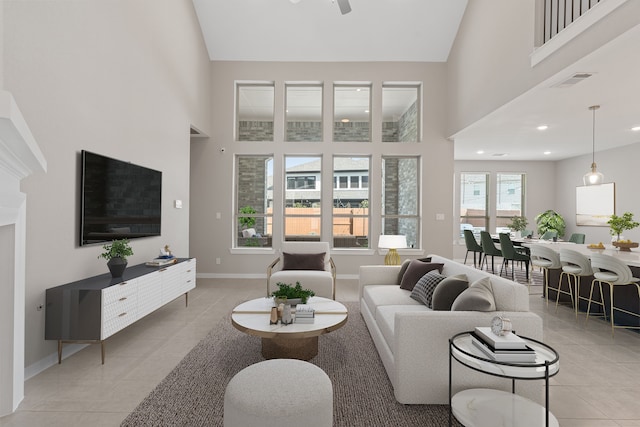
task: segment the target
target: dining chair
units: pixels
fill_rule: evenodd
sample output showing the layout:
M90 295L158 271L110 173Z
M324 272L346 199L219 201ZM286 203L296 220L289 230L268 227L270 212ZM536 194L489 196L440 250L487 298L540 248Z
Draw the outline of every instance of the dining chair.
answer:
M585 234L579 233L574 233L570 236L569 241L570 242L578 244L584 244L585 240Z
M508 262L511 261L511 280L514 280L514 265L516 261L521 261L525 263L526 271L526 281L529 282L529 269L530 257L524 250L516 250L510 238L509 234L505 233L500 233L499 236L500 244L503 260L500 273L501 276L503 269Z
M553 230L548 230L539 238L542 240L551 240L555 237L556 239L558 236L558 235L557 231Z
M591 254L591 264L594 278L591 285L585 325L589 318L591 305L592 303L602 306L603 310L603 315L606 320L606 306L602 287L603 283L609 285L609 316L613 335L616 328L621 328L640 329L640 326L628 325L616 325L614 319L614 312L617 311L640 318L640 314L616 307L614 301L614 288L621 286L635 285L640 299L640 279L633 277L631 270L624 262L612 256L603 254ZM597 282L599 286L600 301L593 301L593 289Z
M466 264L467 258L469 252L473 252L473 257L474 265L477 269L476 258L476 253L479 253L479 257L478 264L481 264L482 260L483 250L481 245L477 241L472 231L473 230L464 230L464 234L465 242L467 250L465 257L464 264Z
M502 252L500 248L496 247L490 234L486 231L480 231L481 242L481 246L483 251L483 256L482 261L480 265L480 269L482 269L483 265L487 263L487 257L491 255L491 260L492 264L491 266L491 270L495 275L494 262L494 257L498 256L502 257ZM488 263L487 266L488 269Z
M580 297L580 286L582 277L591 276L593 275L593 271L591 267L591 262L588 257L581 253L572 249L562 248L559 250L560 261L562 265L562 272L560 276L560 283L564 274L569 282L569 286L571 287L571 278L573 278L574 297L575 315L578 316L579 305L580 299L586 300L587 298Z

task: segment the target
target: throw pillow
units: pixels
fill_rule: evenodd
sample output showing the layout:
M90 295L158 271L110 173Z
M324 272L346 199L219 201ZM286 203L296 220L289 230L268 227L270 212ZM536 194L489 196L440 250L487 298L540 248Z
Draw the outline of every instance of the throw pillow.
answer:
M439 283L433 293L431 309L436 310L451 310L452 305L455 300L463 291L467 289L469 285L467 276L464 274L459 274L461 275L450 276Z
M409 264L401 280L400 288L411 291L419 279L427 273L432 270L438 270L441 274L444 264L442 263L428 263L422 262L418 260L412 260Z
M496 307L491 282L489 277L486 277L475 282L459 295L452 304L451 311L482 311L486 312L495 311Z
M436 270L432 270L419 279L412 291L410 297L423 304L430 307L433 293L440 282L444 280L447 277L442 275Z
M404 275L411 261L411 259L405 259L401 265L397 278L397 285L400 286L402 278Z
M282 270L325 270L325 263L324 261L326 253L325 252L319 253L289 253L283 252L283 265Z

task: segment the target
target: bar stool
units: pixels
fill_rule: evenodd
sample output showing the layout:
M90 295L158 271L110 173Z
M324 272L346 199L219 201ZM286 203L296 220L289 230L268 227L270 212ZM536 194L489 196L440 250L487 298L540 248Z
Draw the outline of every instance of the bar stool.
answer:
M581 278L585 276L589 276L593 275L593 271L591 267L591 262L586 256L579 252L571 249L561 248L559 252L560 259L562 266L562 272L560 276L560 282L561 284L563 275L566 275L569 286L571 289L571 278L573 278L573 284L575 291L574 295L575 315L578 316L579 304L580 299L588 299L580 297L580 290ZM556 300L556 310L558 303ZM559 293L557 295L559 298Z
M548 292L549 286L549 269L561 269L562 267L559 254L552 249L544 245L539 244L535 244L530 247L530 251L531 262L534 267L537 267L543 270L544 282L544 291L547 301L547 307L549 303L549 296ZM555 289L559 297L559 293L568 293L560 290L562 282L560 280L557 288L551 288ZM571 287L569 287L570 294L573 302L573 297L571 293Z
M591 266L594 272L594 279L591 284L587 314L585 326L590 314L591 303L603 306L604 316L606 320L606 312L602 289L602 284L605 283L609 285L610 301L610 319L612 331L612 335L614 335L615 328L621 328L640 329L640 326L623 326L615 325L614 320L614 311L619 311L633 316L640 317L640 313L634 313L614 306L614 287L621 286L635 285L640 299L640 279L633 277L630 268L622 261L612 256L601 254L593 254L591 257ZM593 300L593 289L596 282L599 284L600 298L599 302Z

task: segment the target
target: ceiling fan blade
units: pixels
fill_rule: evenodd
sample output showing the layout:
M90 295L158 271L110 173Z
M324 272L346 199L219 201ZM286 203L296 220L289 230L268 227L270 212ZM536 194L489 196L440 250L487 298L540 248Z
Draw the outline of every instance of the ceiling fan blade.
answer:
M348 0L337 0L340 10L342 14L343 15L348 14L352 10Z

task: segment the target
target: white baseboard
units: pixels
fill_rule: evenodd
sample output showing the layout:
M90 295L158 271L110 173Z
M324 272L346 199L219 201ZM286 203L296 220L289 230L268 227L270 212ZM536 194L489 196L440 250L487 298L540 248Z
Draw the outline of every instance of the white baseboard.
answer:
M25 377L25 381L33 377L47 369L52 366L58 363L57 351L48 356L25 368L24 377ZM62 358L63 360L81 350L90 344L66 344L63 348Z

